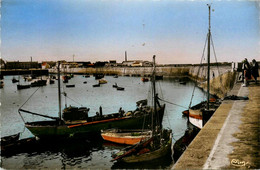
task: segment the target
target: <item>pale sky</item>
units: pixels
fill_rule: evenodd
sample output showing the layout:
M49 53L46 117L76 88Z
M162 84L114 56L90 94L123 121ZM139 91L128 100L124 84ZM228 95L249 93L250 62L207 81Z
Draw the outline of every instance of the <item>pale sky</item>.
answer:
M246 57L250 62L253 58L260 61L260 21L259 23L260 10L259 1L237 0L225 0L215 1L197 0L193 1L183 0L91 0L2 0L1 9L1 56L4 60L11 61L29 61L31 56L34 61L47 61L65 60L72 61L74 53L76 61L89 61L93 62L98 61L116 60L121 63L124 59L125 50L127 52L129 60L147 60L151 61L153 55L157 55L157 62L162 64L187 63L199 63L201 58L208 29L208 10L207 3L211 3L214 10L211 14L211 29L218 62L224 62L241 61ZM211 60L215 61L213 54Z

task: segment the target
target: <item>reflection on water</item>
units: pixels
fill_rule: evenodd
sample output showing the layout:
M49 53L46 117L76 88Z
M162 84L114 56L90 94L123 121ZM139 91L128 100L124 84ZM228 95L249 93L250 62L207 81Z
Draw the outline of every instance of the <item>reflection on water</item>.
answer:
M169 168L173 163L171 156L162 160L158 160L142 164L124 164L111 162L111 154L120 150L124 146L120 146L105 142L99 136L88 139L55 141L51 140L47 141L38 141L20 150L20 152L13 153L2 157L2 167L8 169L28 168L32 169L45 168L94 168L102 169L119 168ZM94 115L102 105L103 114L117 112L121 106L126 111L136 109L136 101L148 98L150 82L143 83L139 77L124 77L114 78L111 76L104 77L109 82L100 86L102 87L93 88L92 85L96 83L95 77L85 78L79 74L70 80L69 84L75 84L75 88L67 88L62 85L62 91L66 91L67 95L71 98L66 100L68 105L78 106L82 105L90 108L90 115ZM33 135L26 129L24 129L24 124L17 111L38 87L21 90L16 90L16 84L12 84L12 76L5 76L4 82L5 84L4 89L0 89L1 93L1 135L5 136L20 132L23 132L21 138L26 138ZM45 86L40 88L23 107L24 109L43 114L57 117L58 109L57 82L54 84ZM158 86L159 97L167 101L187 107L189 105L194 83L189 81L184 85L180 83L179 79L165 78L157 82ZM166 104L166 110L163 122L163 127L173 129L173 137L176 141L183 135L187 127L187 119L182 117L182 111L185 109L174 105ZM193 105L203 100L203 92L195 90L195 97ZM35 116L23 114L25 121L34 121L43 119ZM111 86L116 83L120 86L125 87L125 91L118 91ZM64 108L65 100L62 100L62 105ZM87 84L82 83L87 80ZM25 84L21 78L22 84Z

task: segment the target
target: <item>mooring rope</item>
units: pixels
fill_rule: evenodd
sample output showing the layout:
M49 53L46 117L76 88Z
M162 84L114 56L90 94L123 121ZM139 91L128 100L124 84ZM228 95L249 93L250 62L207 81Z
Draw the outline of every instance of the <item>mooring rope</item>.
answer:
M84 106L82 104L67 96L67 95L64 91L64 96L76 103L82 106Z
M158 98L160 100L169 104L175 105L183 108L188 109L187 107L179 105L180 104L176 104L165 100Z

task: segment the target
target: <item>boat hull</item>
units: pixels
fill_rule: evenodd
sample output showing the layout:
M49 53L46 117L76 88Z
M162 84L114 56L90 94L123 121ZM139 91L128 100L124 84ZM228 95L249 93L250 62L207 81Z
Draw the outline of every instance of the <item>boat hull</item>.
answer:
M101 133L101 135L104 140L120 144L131 145L133 145L143 140L150 138L152 132L150 131L135 130L129 131L123 131L119 130L119 131L108 130Z
M210 106L208 111L206 108L206 101L204 101L190 108L188 112L189 114L189 122L196 127L200 129L202 128L211 117L215 111L219 106L219 103L215 102L215 101L210 103Z
M172 139L172 135L170 135L170 137L168 141L164 146L159 149L152 152L150 152L143 154L138 155L134 155L127 157L122 158L121 161L127 163L133 163L142 162L151 161L156 159L161 158L165 156L170 154L171 153Z
M100 133L101 130L114 128L123 129L138 129L147 128L151 126L151 121L144 124L143 122L145 118L145 120L150 120L147 118L150 118L150 114L143 114L145 115L135 116L125 116L121 117L95 121L90 121L85 123L71 124L65 124L64 122L60 125L58 121L55 120L51 121L45 121L33 122L25 123L25 127L29 129L32 134L40 138L53 137L67 136L67 137L76 135L80 134L93 133ZM158 111L160 119L160 123L162 120L164 113L165 105L163 105Z

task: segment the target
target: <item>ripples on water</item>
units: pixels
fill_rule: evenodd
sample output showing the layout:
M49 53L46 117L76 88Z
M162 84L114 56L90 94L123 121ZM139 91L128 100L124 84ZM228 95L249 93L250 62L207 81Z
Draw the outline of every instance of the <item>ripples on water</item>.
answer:
M2 157L2 168L28 168L32 169L37 168L89 168L93 169L128 168L169 168L173 163L171 159L156 160L151 163L130 165L111 162L111 154L124 147L102 141L99 136L93 139L60 141L51 142L47 141L41 143L41 146L35 145L20 153ZM124 111L136 110L136 101L149 98L149 90L151 86L150 82L142 83L139 77L124 77L114 78L111 76L104 77L109 82L93 89L92 85L97 83L94 77L86 78L78 74L70 80L68 84L75 84L76 88L66 88L62 83L62 91L66 92L70 99L66 99L68 105L78 106L82 105L90 108L90 115L94 115L98 111L100 106L102 106L103 114L113 113L118 111L121 106ZM1 135L5 136L17 133L22 132L21 138L25 138L33 136L27 129L24 129L24 124L17 111L24 103L35 91L37 87L17 91L16 84L11 83L13 76L5 76L4 81L5 85L3 89L0 89L1 95ZM48 85L40 88L22 108L30 111L57 117L58 109L57 81L52 85ZM179 79L169 78L165 78L157 82L159 97L169 102L188 107L194 85L190 80L186 85L179 84ZM183 135L187 127L187 120L182 115L183 108L170 104L166 104L166 110L163 123L164 128L171 128L173 131L174 142ZM197 89L195 93L193 104L203 101L204 93ZM27 121L43 120L43 118L26 114L23 114L24 119ZM126 89L123 91L118 91L111 86L115 83ZM64 98L62 101L62 107L66 106ZM21 84L27 84L21 78ZM87 84L82 83L87 80Z

